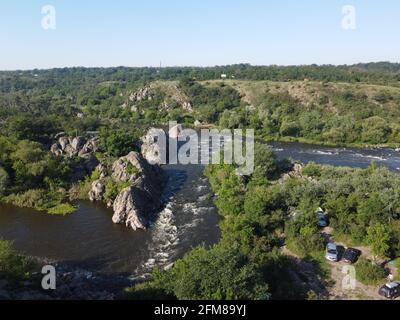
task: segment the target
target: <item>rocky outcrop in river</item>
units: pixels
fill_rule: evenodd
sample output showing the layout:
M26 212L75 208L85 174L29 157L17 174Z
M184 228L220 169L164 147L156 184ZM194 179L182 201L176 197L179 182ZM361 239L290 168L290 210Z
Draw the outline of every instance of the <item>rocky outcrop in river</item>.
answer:
M151 128L145 136L141 140L141 152L144 158L152 165L157 164L161 164L166 163L166 152L168 145L167 141L167 137L165 137L165 132L161 129ZM157 143L155 142L161 138L165 140L164 142L165 150L162 149L162 143Z
M106 190L106 179L110 179L117 187L126 185L114 200L106 204L113 207L114 213L112 221L117 224L124 224L128 227L134 230L141 229L146 229L152 213L161 208L163 204L162 198L162 194L165 182L164 171L157 165L151 165L139 152L132 152L125 156L120 158L113 163L109 177L105 165L100 164L97 168L101 178L93 182L89 194L90 201L102 201Z
M149 129L148 133L141 139L141 152L144 158L151 164L167 164L169 145L170 139L177 140L182 132L184 131L184 127L180 124L176 124L175 126L171 127L167 135L164 130L160 129L153 128Z
M115 182L129 182L131 185L123 190L114 201L113 208L114 210L113 223L122 223L135 230L140 229L146 229L151 213L162 207L162 193L164 185L164 176L163 172L159 166L149 164L139 152L131 152L130 154L117 160L112 167L112 176Z

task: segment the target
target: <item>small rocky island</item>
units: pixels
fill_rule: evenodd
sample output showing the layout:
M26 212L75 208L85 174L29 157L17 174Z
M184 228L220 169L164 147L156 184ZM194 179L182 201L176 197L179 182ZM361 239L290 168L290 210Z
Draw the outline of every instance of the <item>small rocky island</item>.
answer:
M161 168L158 164L150 164L141 153L133 151L110 164L108 159L99 162L95 156L95 152L99 150L98 139L92 138L87 140L81 137L74 138L61 136L57 143L53 144L51 148L52 153L59 156L78 157L83 160L82 168L79 168L79 175L90 173L94 170L97 171L98 179L92 182L88 196L91 201L105 201L108 207L113 207L114 213L112 221L117 224L125 224L126 226L135 230L141 229L146 230L148 226L150 217L158 210L161 210L163 203L162 195L166 180L166 176ZM112 199L106 199L105 195L110 185L118 191ZM142 149L147 150L153 141L147 136L142 139L143 142Z
M113 203L109 202L107 206L112 206L114 210L113 222L119 224L124 224L134 230L147 228L149 217L155 211L161 209L163 204L162 195L165 183L165 175L161 168L157 165L150 165L144 157L139 152L132 152L125 156L120 158L112 164L111 173L111 178L114 182L127 185L117 196ZM100 179L93 182L89 195L90 201L102 201L106 188L106 179L109 175L107 168L101 163L98 168L101 173Z

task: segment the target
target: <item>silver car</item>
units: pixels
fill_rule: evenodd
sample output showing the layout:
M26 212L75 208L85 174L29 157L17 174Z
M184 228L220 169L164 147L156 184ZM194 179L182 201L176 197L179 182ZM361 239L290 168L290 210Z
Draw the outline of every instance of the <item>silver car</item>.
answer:
M326 250L326 254L325 256L327 260L334 262L338 262L339 258L338 259L339 255L337 245L333 243L328 243Z

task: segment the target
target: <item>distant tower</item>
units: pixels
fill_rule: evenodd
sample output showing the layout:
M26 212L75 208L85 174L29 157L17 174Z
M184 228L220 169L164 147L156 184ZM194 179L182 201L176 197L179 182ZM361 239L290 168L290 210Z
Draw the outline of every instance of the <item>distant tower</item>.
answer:
M157 73L160 73L162 69L162 61L160 60L159 70L158 68Z

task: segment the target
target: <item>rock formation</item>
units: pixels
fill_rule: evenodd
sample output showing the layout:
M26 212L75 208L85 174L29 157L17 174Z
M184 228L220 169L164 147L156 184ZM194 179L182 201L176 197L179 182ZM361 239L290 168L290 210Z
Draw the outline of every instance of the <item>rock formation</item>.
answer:
M128 182L132 185L123 190L115 200L113 205L114 215L112 219L114 223L123 224L135 230L140 229L146 229L151 214L156 210L162 208L162 194L164 183L164 178L163 173L160 167L151 165L137 152L131 152L130 154L117 160L113 165L112 170L112 177L115 182Z
M56 143L51 146L50 151L54 154L58 156L73 157L78 157L84 160L82 168L77 168L77 175L79 179L86 174L91 173L94 169L99 163L97 159L94 154L99 148L99 142L98 138L92 138L88 140L84 138L80 137L69 137L61 135Z
M132 152L125 156L120 158L114 162L109 175L107 168L104 164L100 164L96 169L99 174L99 179L93 182L89 194L90 201L103 201L106 190L107 179L111 179L114 184L118 186L126 186L119 194L116 199L108 200L107 206L113 207L114 213L112 221L118 224L124 224L128 227L134 230L141 229L147 229L149 219L156 210L161 209L163 203L162 198L162 194L165 182L164 174L161 168L156 165L150 165L146 159L138 152Z
M294 163L292 168L291 171L288 172L282 175L281 180L284 181L285 181L292 178L301 179L303 179L302 171L303 167L303 165L299 163Z
M187 95L173 82L160 82L156 81L144 87L140 88L136 91L130 94L126 102L121 106L124 108L130 107L131 111L136 112L138 111L137 106L140 102L156 100L155 98L160 92L164 97L164 99L158 107L161 109L169 110L175 106L179 106L185 111L189 112L193 112L193 107Z
M150 86L146 86L146 87L141 88L137 91L133 93L129 96L129 101L132 102L140 102L146 100L147 100L151 101L152 99L151 87Z
M90 201L102 201L105 191L105 184L103 179L101 179L94 181L92 184L91 189L89 192L89 197Z
M167 138L164 131L160 129L151 128L145 136L141 140L141 153L146 160L152 165L157 164L166 164L166 156L168 145Z

